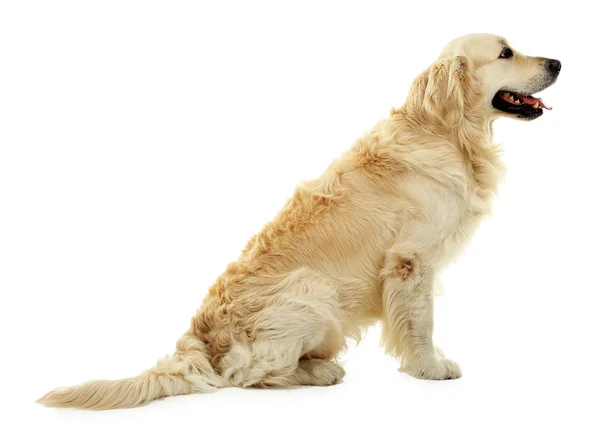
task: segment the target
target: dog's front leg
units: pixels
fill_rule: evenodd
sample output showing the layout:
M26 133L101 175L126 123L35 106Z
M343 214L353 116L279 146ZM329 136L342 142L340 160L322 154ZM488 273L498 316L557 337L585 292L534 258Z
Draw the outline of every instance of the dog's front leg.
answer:
M383 305L384 311L382 340L388 352L402 358L402 370L406 371L418 378L439 380L459 378L461 374L459 366L454 362L445 358L442 352L434 346L432 339L433 330L434 268L423 255L407 253L396 250L387 251L385 266L382 272L383 282Z

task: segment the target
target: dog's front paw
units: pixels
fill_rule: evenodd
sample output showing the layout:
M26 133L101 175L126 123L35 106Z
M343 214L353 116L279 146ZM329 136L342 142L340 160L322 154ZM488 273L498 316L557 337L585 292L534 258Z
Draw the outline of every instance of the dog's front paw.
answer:
M403 360L401 370L407 372L413 376L420 379L437 380L457 379L461 377L462 375L459 365L455 362L444 357L442 351L436 347L436 354L434 355L422 357L418 362L409 363L408 360Z

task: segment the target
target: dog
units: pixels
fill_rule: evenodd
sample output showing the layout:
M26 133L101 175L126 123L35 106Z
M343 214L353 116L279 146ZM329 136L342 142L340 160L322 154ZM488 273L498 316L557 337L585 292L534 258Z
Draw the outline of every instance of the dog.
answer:
M474 34L458 38L447 45L436 62L415 78L405 103L361 137L317 179L300 183L279 214L248 242L237 261L231 264L212 286L183 337L177 341L175 354L159 361L155 367L135 377L113 381L94 381L68 388L57 388L37 401L46 406L103 409L133 407L167 396L211 391L223 387L264 387L325 386L340 382L345 370L335 362L336 356L346 347L346 338L360 339L362 330L379 320L382 324L382 343L388 353L399 358L402 370L418 378L439 380L460 378L462 370L432 343L434 296L438 273L462 251L482 219L490 213L491 201L505 172L498 147L492 143L492 124L499 116L533 121L550 108L533 95L555 83L562 65L555 59L525 56L513 49L503 37L487 34Z

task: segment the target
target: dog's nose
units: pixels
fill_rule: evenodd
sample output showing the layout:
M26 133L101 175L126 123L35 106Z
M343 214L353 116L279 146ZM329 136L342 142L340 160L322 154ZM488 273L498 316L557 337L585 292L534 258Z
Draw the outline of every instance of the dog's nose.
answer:
M547 62L547 66L551 73L552 72L553 74L557 74L560 72L561 68L561 63L559 60L553 59L549 59Z

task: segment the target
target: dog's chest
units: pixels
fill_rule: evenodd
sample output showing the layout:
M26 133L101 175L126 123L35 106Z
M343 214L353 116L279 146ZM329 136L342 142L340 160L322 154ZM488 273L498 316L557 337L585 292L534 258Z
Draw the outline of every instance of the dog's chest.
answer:
M471 189L470 193L463 199L460 208L460 215L453 231L444 241L444 257L443 262L447 263L452 261L464 251L475 234L482 221L491 214L493 201L497 186L498 181L488 184L485 188L480 185Z

